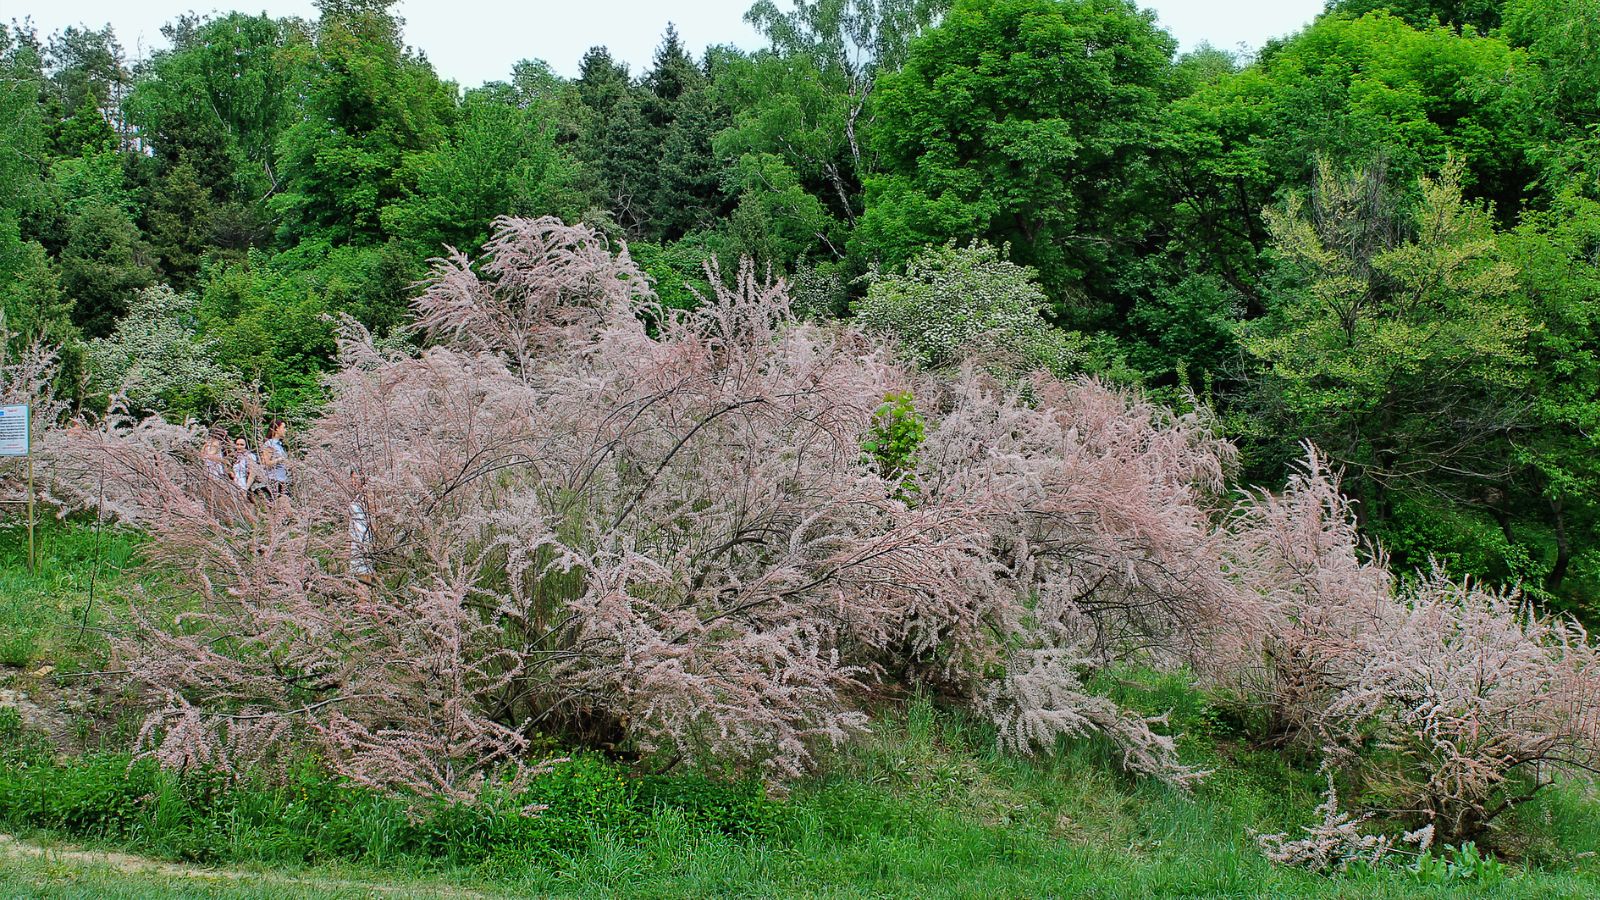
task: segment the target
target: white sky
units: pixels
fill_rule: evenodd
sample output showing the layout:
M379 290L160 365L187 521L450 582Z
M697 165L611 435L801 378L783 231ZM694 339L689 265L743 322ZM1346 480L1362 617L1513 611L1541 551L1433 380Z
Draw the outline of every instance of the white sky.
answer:
M408 0L395 7L406 22L405 39L428 56L442 76L468 86L507 77L516 60L543 58L561 75L575 75L578 59L591 45L605 44L636 73L647 66L667 22L674 22L687 45L697 53L709 44L730 43L751 50L764 43L741 19L752 0ZM164 45L159 27L190 6L204 12L216 8L315 18L312 0L49 0L0 0L0 21L30 18L43 35L74 23L96 27L110 23L130 58L136 58ZM1261 46L1266 40L1296 31L1322 10L1324 0L1140 0L1142 5L1153 9L1186 50L1204 41L1225 49Z

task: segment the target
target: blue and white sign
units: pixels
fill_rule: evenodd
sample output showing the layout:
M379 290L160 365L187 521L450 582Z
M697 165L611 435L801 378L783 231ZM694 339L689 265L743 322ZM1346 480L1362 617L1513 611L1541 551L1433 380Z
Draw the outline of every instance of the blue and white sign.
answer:
M29 455L30 447L29 407L24 405L0 406L0 457L24 457Z

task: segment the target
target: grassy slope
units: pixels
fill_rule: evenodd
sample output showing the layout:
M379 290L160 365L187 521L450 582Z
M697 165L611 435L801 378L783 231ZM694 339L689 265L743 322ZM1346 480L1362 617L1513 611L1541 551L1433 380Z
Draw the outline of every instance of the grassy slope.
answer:
M1153 708L1175 708L1189 757L1217 771L1192 797L1118 775L1105 747L1085 741L1048 760L1028 761L995 752L987 728L920 702L882 717L875 734L844 749L789 797L782 838L756 843L693 826L674 810L658 810L638 838L596 830L582 846L547 865L510 862L455 869L413 858L331 867L282 862L244 824L221 824L237 870L225 876L118 865L82 856L46 858L0 853L0 896L370 896L391 891L408 896L529 895L593 896L1044 897L1254 896L1337 897L1600 897L1600 802L1575 788L1547 794L1519 814L1512 876L1491 886L1426 885L1395 868L1326 879L1271 866L1255 851L1251 831L1284 829L1309 819L1319 786L1315 774L1286 766L1277 755L1235 750L1213 731L1201 699L1171 682L1152 682L1131 692ZM57 678L32 674L47 664L64 671L93 670L104 663L102 628L113 627L131 582L111 576L87 635L79 636L94 538L87 530L51 528L44 533L41 573L31 579L21 567L15 533L0 534L0 648L0 688L51 697ZM113 572L135 555L135 541L109 534L102 544L104 572ZM122 843L121 849L170 858L175 854L157 833ZM122 740L127 731L95 729L79 736L87 742ZM65 836L34 832L22 837L47 843Z
M26 531L16 519L6 520L0 514L0 667L24 668L49 663L65 668L97 658L104 645L99 631L108 624L107 611L126 608L126 602L115 595L128 589L127 579L122 575L135 558L137 540L109 526L97 537L92 527L65 526L52 520L38 523L35 576L27 571ZM96 606L84 621L92 579L96 580Z

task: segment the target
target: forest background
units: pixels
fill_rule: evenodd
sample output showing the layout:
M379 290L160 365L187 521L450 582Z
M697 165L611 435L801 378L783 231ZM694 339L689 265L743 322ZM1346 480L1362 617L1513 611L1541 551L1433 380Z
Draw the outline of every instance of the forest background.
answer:
M755 53L717 45L696 54L669 28L647 70L635 73L596 46L569 80L534 59L477 88L449 82L405 42L401 11L385 0L326 0L316 21L237 14L177 17L164 30L171 46L133 64L109 29L75 27L42 36L24 21L0 27L0 307L18 348L37 338L65 346L61 391L87 409L116 392L171 419L216 417L257 384L265 410L295 419L317 409L335 356L335 313L399 340L415 285L446 247L477 248L497 215L555 215L624 241L667 305L688 308L708 291L706 261L731 274L742 257L785 277L809 317L861 317L937 369L978 335L1001 335L1059 374L1087 373L1218 411L1249 483L1278 486L1311 439L1342 469L1365 534L1383 544L1399 573L1440 562L1527 590L1548 607L1589 615L1600 583L1600 453L1600 11L1592 0L1348 0L1249 57L1207 47L1183 54L1151 14L1124 0L1033 0L756 3L746 17L771 43Z

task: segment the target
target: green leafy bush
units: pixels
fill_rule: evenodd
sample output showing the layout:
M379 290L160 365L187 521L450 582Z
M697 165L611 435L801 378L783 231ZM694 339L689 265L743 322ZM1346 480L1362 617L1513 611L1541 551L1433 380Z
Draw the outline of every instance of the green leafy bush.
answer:
M32 755L0 767L0 820L9 828L27 826L98 838L128 837L144 823L160 777L154 763L130 764L126 755L88 756L67 765L53 764L44 755Z
M715 255L706 244L703 234L675 242L664 244L642 241L629 242L627 246L631 258L653 281L653 288L661 305L666 309L687 310L697 307L701 297L709 295L712 289L705 272L705 263Z
M870 430L862 445L863 449L886 479L897 481L899 485L894 494L899 500L910 502L917 490L915 475L917 464L917 455L925 438L925 423L914 404L914 399L910 392L895 392L887 395L884 402L874 413Z
M1493 857L1481 853L1475 844L1470 842L1457 847L1444 847L1439 852L1425 851L1409 869L1413 879L1424 885L1458 885L1469 884L1481 887L1488 887L1504 880L1508 876L1505 864Z
M585 845L592 832L619 832L633 837L641 824L629 782L618 767L595 755L581 755L556 766L553 771L535 780L525 791L510 796L489 791L481 802L440 804L417 829L422 854L458 862L474 862L493 857L549 860Z
M1521 541L1514 541L1487 515L1468 508L1399 498L1393 502L1391 517L1376 528L1378 542L1388 552L1395 572L1403 574L1416 570L1427 570L1435 560L1448 571L1470 573L1493 583L1522 583L1526 589L1541 585L1549 567L1542 554Z

